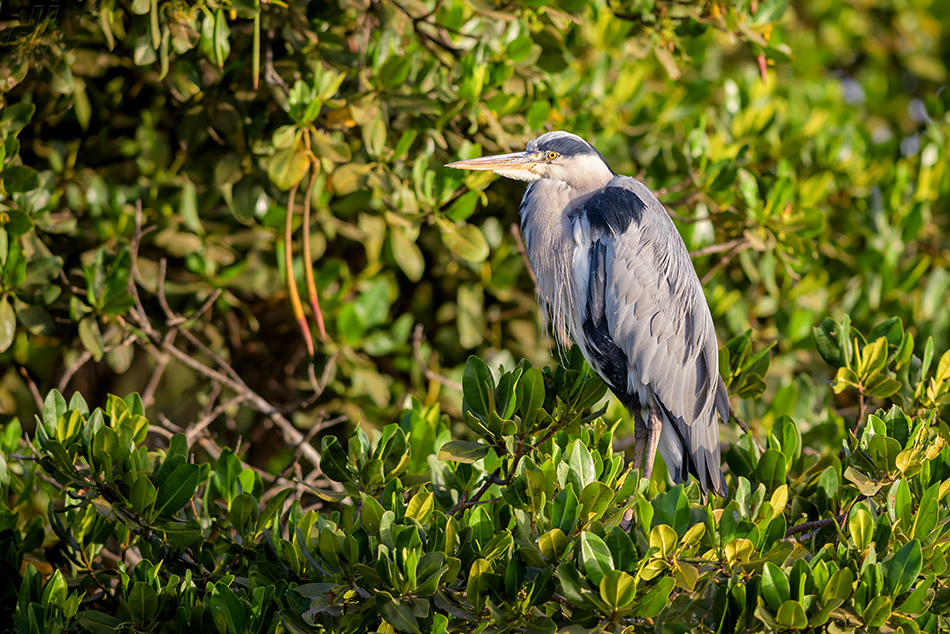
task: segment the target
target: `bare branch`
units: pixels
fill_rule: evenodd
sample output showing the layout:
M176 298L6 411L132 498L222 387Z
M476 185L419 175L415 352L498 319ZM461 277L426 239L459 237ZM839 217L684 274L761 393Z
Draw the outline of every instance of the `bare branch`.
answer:
M241 377L233 368L229 363L212 350L187 329L181 328L179 331L185 338L203 353L209 357L235 381L246 386L246 384Z
M520 228L517 223L512 223L510 230L516 242L516 244L528 271L534 284L537 283L536 275L530 263L526 250L525 244L521 235Z
M702 279L701 282L704 285L710 281L718 271L725 267L738 253L749 247L751 243L747 242L743 242L736 245L718 262L712 267Z
M728 250L740 245L745 246L750 244L748 238L743 237L719 244L715 244L696 250L689 252L690 257L695 258Z
M89 350L84 350L75 361L67 367L57 385L57 390L62 393L65 391L71 379L85 364L93 358L93 354Z
M847 512L832 518L828 518L801 524L788 528L784 537L788 538L794 535L808 531L815 531L796 539L800 542L806 541L815 535L818 529L835 524L841 525L843 521L847 516Z
M165 294L165 281L167 266L167 261L165 258L161 258L159 262L159 271L157 292L160 304L169 322L175 318L175 315L168 304Z
M149 409L154 403L155 397L155 393L167 367L170 359L169 355L162 353L158 353L154 355L157 360L157 365L151 376L142 396L144 406ZM178 331L174 329L165 334L164 343L173 345Z
M421 348L423 327L420 323L414 328L413 343L413 349L415 358L419 366L429 380L437 382L445 386L462 392L462 384L440 375L431 369L423 357Z
M243 396L246 402L250 404L255 410L269 417L280 430L284 437L285 442L292 446L299 446L299 450L304 454L314 467L319 467L320 455L310 444L303 444L303 435L274 406L241 381L236 381L230 377L194 359L176 346L163 343L159 345L161 350L171 355L203 376L218 381L236 393Z
M44 403L44 401L40 393L36 384L24 366L19 366L18 369L20 373L24 378L30 391L36 405L39 410L42 411Z
M171 326L175 326L184 323L196 320L213 306L214 302L219 298L223 291L220 289L216 289L196 312L189 316L183 316L179 315L174 318L169 320L168 323Z
M246 399L243 395L239 395L221 403L188 428L186 432L186 437L190 446L197 437L203 433L209 424L215 420L218 416L233 405L239 405L244 403Z

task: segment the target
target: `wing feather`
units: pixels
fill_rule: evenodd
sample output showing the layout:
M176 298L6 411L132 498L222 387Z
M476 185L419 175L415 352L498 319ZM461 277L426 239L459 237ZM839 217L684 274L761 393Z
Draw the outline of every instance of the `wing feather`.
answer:
M606 337L622 354L622 360L614 350L610 365L626 361L626 386L619 385L621 372L616 367L606 368L604 359L591 353L590 346L582 346L589 362L603 374L611 374L610 385L617 393L625 387L627 399L646 388L673 428L660 446L668 462L677 456L672 444L681 444L684 464L671 467L671 473L690 472L698 478L703 488L724 492L721 470L717 413L724 421L728 419L728 398L718 372L718 347L711 315L685 245L662 205L642 183L626 177L616 177L609 186L588 200L579 214L589 237L590 253L587 297L582 298L592 330L583 329L588 340L597 339L599 351L603 352Z

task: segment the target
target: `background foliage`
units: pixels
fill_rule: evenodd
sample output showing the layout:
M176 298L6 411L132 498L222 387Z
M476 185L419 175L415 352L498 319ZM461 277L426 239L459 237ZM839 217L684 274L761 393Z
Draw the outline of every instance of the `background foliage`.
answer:
M0 470L1 609L22 631L122 627L255 631L471 630L552 631L559 628L746 630L805 628L938 630L946 605L947 394L950 380L947 242L950 6L936 0L879 2L466 1L209 2L100 0L58 5L4 2L0 81L0 406L3 412ZM514 225L523 185L441 168L449 160L516 148L543 129L570 129L594 142L617 172L638 175L666 202L693 254L724 346L722 365L737 413L751 431L723 427L731 498L702 505L696 491L626 476L616 449L629 448L630 422L575 359L553 360ZM637 511L629 539L615 529L626 503Z

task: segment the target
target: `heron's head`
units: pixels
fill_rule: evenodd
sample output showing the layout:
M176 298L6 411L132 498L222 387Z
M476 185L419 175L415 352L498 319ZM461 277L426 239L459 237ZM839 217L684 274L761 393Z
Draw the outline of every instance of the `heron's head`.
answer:
M579 189L592 189L601 187L615 175L601 154L589 143L577 135L561 131L547 133L529 141L524 152L481 157L449 163L447 167L470 170L491 171L499 175L518 180L532 181L551 179Z

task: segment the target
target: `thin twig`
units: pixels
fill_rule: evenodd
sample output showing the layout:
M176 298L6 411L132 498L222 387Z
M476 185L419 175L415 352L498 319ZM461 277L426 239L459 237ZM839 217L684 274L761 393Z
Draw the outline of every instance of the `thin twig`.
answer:
M516 242L516 244L528 271L534 284L537 283L536 275L532 267L526 251L526 247L518 225L517 223L512 223L510 230Z
M739 245L744 245L750 242L748 238L742 237L724 243L711 245L697 250L691 251L689 254L691 258L696 258L711 254L729 250Z
M787 529L785 536L787 538L797 534L822 528L838 523L840 524L847 516L847 512L833 518L829 518L808 522L791 527ZM799 542L806 541L805 536L798 539Z
M323 372L319 381L316 378L313 360L308 363L308 376L313 390L312 394L305 399L278 407L277 412L285 413L302 409L305 409L314 403L322 394L325 390L335 366L338 353L333 353L328 359L324 368Z
M312 426L304 438L301 446L305 445L309 445L310 441L316 436L316 434L328 428L348 420L348 416L344 415L340 415L321 422ZM299 458L299 449L296 456Z
M178 331L200 351L209 357L222 369L227 372L229 376L242 385L247 385L242 378L232 366L219 355L213 351L188 330L183 328Z
M478 499L485 493L490 486L498 481L498 475L501 471L500 467L495 469L492 473L488 475L481 486L470 500L467 499L463 496L449 512L450 516L458 513L461 517L461 513L466 509L477 504Z
M157 364L151 376L143 393L142 397L144 407L149 408L154 404L155 394L170 360L169 354L156 354ZM165 334L164 341L172 346L178 331L174 328Z
M681 191L693 183L693 179L690 177L668 187L656 189L653 192L658 199L669 194Z
M319 466L320 454L310 444L302 444L303 436L275 407L245 384L234 380L230 377L194 359L189 355L175 346L162 343L159 349L169 354L204 376L218 381L238 394L243 395L248 403L257 411L269 417L280 430L284 436L284 441L293 446L300 446L300 450L315 467Z
M419 324L414 328L413 341L413 348L414 354L417 364L423 371L425 375L429 380L437 382L445 386L458 391L462 391L462 384L452 380L437 373L431 369L423 357L421 349L423 326Z
M855 434L861 429L866 412L869 398L866 400L862 389L858 389L858 396L859 408L857 418L855 425Z
M145 311L139 295L136 280L141 281L137 266L138 253L141 239L144 235L142 228L142 207L141 200L136 200L135 227L132 239L131 250L131 258L130 269L133 274L129 276L128 285L128 292L133 297L135 304L135 309L133 313L139 325L146 333L150 335L154 332Z
M197 437L203 433L209 424L215 420L223 412L234 405L239 405L245 402L246 398L244 395L238 395L230 399L221 403L188 428L186 432L186 437L189 445L191 445Z
M313 265L310 242L310 222L312 193L317 177L316 164L311 171L311 177L307 189L303 207L303 259L305 278L311 309L317 322L317 328L321 340L326 340L326 332L324 320L314 279Z
M572 610L572 611L576 610L575 606L574 606L564 597L556 592L552 594L552 600L559 604Z
M285 226L284 257L288 291L293 311L309 354L312 359L314 355L314 346L308 322L304 314L298 291L293 265L292 241L293 229L293 211L299 182L290 189L285 220Z
M712 267L702 279L701 282L704 285L708 283L716 273L723 268L740 252L749 246L750 243L740 243L734 247L718 262Z
M20 373L24 378L30 391L36 405L41 412L45 404L36 384L24 366L19 366L18 368Z
M492 484L507 485L512 481L518 469L520 462L527 452L526 445L521 444L514 455L514 459L511 467L507 475L503 480L499 478L501 467L495 469L486 479L481 486L472 497L466 500L461 500L450 510L449 515L458 514L459 518L466 509L478 504L481 497L488 489Z
M190 316L179 315L168 321L169 326L175 326L192 321L194 321L201 317L208 309L210 309L223 292L222 289L215 289L202 306Z
M170 321L175 318L175 314L171 309L167 301L165 294L165 279L167 267L167 262L165 258L161 258L159 261L159 271L157 292L160 304L166 316L166 319Z
M74 375L89 361L93 358L93 353L85 349L74 362L67 367L57 385L57 390L61 393L63 393Z
M743 431L746 434L750 437L758 449L760 454L764 453L764 449L755 436L750 431L750 427L739 415L737 411L733 406L731 402L728 402L730 419L735 421Z

